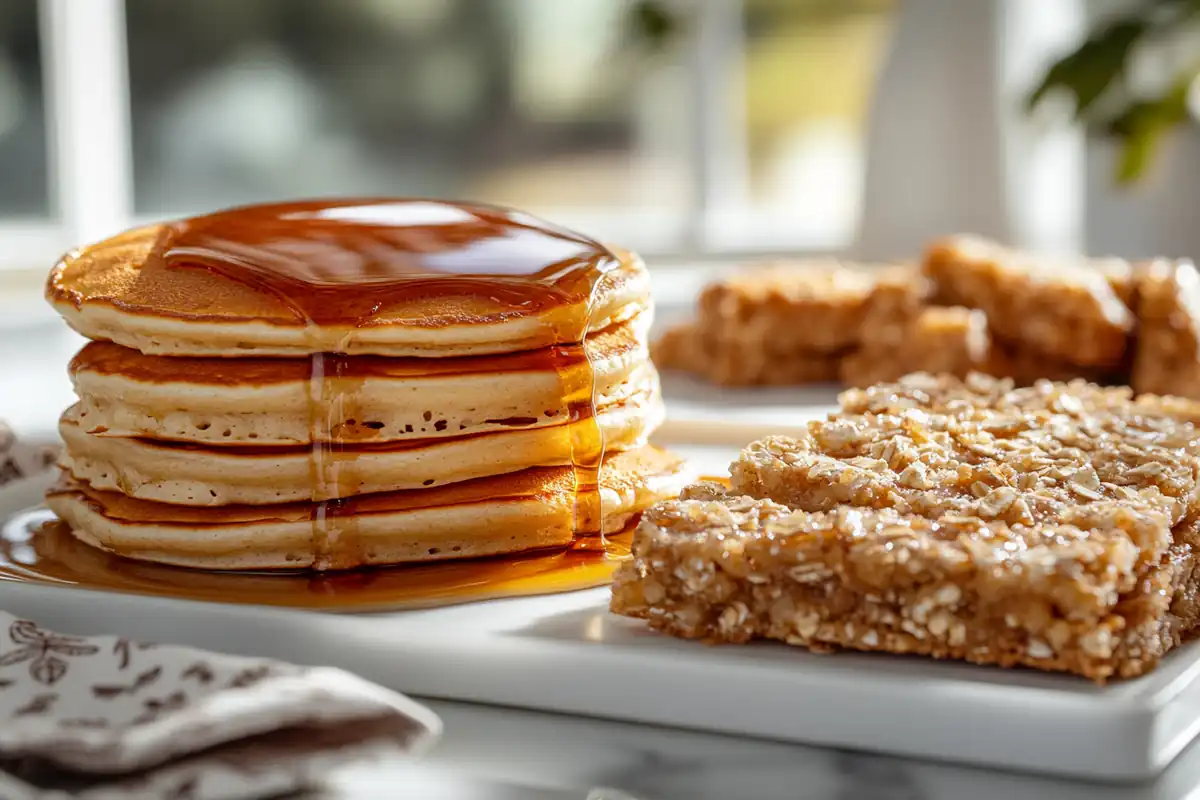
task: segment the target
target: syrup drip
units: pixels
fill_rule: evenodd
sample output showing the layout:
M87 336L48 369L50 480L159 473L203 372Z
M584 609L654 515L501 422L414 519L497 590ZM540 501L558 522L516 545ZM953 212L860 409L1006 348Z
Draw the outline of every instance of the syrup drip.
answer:
M311 351L308 386L313 543L317 570L349 568L361 563L355 517L342 511L343 501L361 488L352 437L341 435L346 420L361 419L355 406L362 383L347 352L356 332L381 323L388 310L414 301L480 296L505 304L507 317L543 314L555 342L543 355L556 370L569 416L571 460L575 477L574 531L577 536L596 535L601 529L598 475L605 447L595 417L593 373L583 341L591 325L594 293L601 278L619 261L598 243L523 214L490 207L417 200L348 200L305 202L240 208L168 225L150 257L176 269L204 269L277 299L303 329ZM427 324L424 319L386 319L387 324Z
M319 573L305 571L232 573L172 567L123 558L94 548L76 539L48 510L38 509L13 516L0 531L0 584L9 581L195 600L339 612L393 611L486 600L565 592L597 587L610 583L613 568L629 555L633 524L620 534L578 540L570 548L508 556L395 567Z

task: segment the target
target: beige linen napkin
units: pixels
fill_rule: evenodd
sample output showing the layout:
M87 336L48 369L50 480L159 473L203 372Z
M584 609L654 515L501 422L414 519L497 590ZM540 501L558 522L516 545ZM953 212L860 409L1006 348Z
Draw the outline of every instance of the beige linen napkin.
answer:
M384 759L412 758L440 736L441 721L429 710L403 696L336 669L303 667L268 660L213 654L189 648L140 644L116 637L85 638L54 633L0 612L0 800L108 800L112 798L175 798L179 800L225 800L276 797L319 784L331 768ZM53 464L54 448L23 445L0 422L0 486L35 474Z

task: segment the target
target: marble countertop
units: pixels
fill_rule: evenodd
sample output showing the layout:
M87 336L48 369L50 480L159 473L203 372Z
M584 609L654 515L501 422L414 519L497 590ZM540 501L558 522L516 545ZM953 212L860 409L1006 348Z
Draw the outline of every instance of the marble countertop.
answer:
M1200 786L1200 749L1193 745L1156 782L1108 786L959 766L630 724L450 702L429 701L445 722L445 738L423 761L413 764L382 765L334 774L329 790L314 797L329 798L419 797L423 800L696 800L1008 800L1019 797L1071 800L1181 800L1194 797Z

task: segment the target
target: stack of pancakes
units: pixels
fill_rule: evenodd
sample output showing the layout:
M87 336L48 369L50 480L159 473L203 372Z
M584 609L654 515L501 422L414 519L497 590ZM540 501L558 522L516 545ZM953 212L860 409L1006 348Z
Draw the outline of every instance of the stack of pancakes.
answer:
M51 273L46 296L74 329L92 340L73 360L70 371L80 401L61 417L64 479L47 502L82 541L126 557L214 569L341 568L509 553L569 544L577 533L616 532L647 505L678 492L687 477L679 460L646 444L664 414L658 379L646 346L652 311L647 272L637 257L496 209L411 201L344 201L331 204L260 207L204 217L207 252L180 246L192 221L140 228L68 255ZM565 243L579 251L566 259L590 291L559 291L562 276L527 277ZM579 510L589 478L597 483L603 517L581 525ZM335 234L305 220L335 216L346 219ZM391 268L404 279L390 284L371 275ZM588 460L603 442L603 465Z

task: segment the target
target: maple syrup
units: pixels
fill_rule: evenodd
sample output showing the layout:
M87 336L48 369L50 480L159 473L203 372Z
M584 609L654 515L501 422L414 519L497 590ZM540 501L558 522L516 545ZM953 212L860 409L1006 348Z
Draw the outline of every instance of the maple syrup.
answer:
M583 341L592 324L593 297L600 280L621 261L599 243L520 213L492 207L421 200L372 199L300 202L239 208L165 225L147 261L159 261L169 269L204 269L269 296L283 305L303 330L310 350L307 381L312 499L312 545L318 570L349 568L360 563L355 516L345 512L345 499L358 493L363 482L356 468L356 445L334 434L344 420L362 418L355 404L364 379L358 356L345 355L357 331L381 324L430 325L427 318L396 319L382 312L399 307L450 301L454 298L484 297L503 305L508 316L533 316L549 327L555 344L527 356L555 369L568 415L575 494L573 528L578 537L601 532L598 474L605 448L594 411L594 376Z
M117 374L137 381L160 382L201 382L214 385L259 385L307 379L311 367L308 359L268 357L231 358L211 357L164 358L160 356L148 356L108 342L90 342L73 358L69 369L73 373L92 371L102 374ZM359 355L345 359L341 374L354 379L457 376L484 373L509 373L537 371L545 368L548 358L541 350L528 350L510 353L442 358ZM553 358L571 369L581 368L572 359L573 349L567 349Z
M634 522L618 535L578 539L570 548L478 559L318 573L308 571L220 572L168 566L128 559L99 550L80 541L49 510L36 509L13 516L0 531L0 583L9 581L195 600L339 612L390 611L581 590L608 584L615 568L629 553Z

